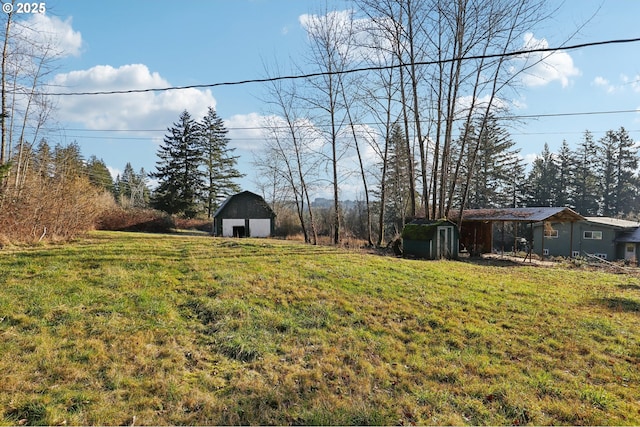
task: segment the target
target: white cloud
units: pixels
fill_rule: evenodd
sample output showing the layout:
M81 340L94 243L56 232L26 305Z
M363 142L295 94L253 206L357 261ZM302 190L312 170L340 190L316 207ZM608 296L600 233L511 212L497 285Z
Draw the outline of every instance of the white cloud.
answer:
M522 55L517 58L518 64L517 70L523 70L522 79L523 83L527 86L543 86L555 81L559 81L564 88L570 84L570 78L581 75L580 70L574 66L573 59L567 52L561 51L555 51L553 52L536 52ZM523 50L534 49L545 49L550 47L546 39L536 39L532 33L525 33Z
M68 96L60 96L58 102L58 115L61 120L80 123L89 129L125 130L134 129L165 129L176 121L180 113L186 109L197 121L205 114L209 105L215 108L216 102L209 90L186 89L158 92L133 93L123 94ZM86 70L80 70L56 75L51 83L62 90L73 92L119 91L125 90L170 87L170 83L163 78L156 72L151 72L144 64L131 64L115 68L109 65L96 66Z
M257 113L251 113L249 114L241 114L235 115L225 120L225 126L229 131L228 136L230 140L230 146L244 150L255 151L261 149L264 145L264 127L270 119Z
M611 84L608 80L600 76L597 76L593 81L592 83L594 86L601 87L605 89L607 93L612 93L616 91L616 90L615 86Z
M367 58L379 63L383 62L391 49L391 43L388 28L384 27L388 24L387 20L381 20L377 23L370 19L355 19L353 10L343 10L341 11L331 11L324 15L303 14L299 16L299 23L311 38L316 37L321 40L331 37L331 42L336 44L341 57L344 61L355 61Z
M633 91L637 93L638 92L640 92L640 74L636 74L636 75L630 78L630 77L624 74L621 74L620 79L622 81L622 85L625 86L630 86Z
M31 14L23 25L15 26L15 35L21 39L27 40L39 49L46 48L55 48L54 55L62 57L80 55L82 46L82 37L80 31L74 31L72 27L72 19L68 18L64 21L57 17L44 14ZM51 50L47 53L51 56Z

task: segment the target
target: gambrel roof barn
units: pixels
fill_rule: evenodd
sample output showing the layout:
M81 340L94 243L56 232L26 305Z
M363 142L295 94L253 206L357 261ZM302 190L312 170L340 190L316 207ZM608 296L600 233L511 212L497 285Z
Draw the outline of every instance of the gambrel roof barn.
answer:
M213 236L234 237L269 237L273 235L275 224L275 213L262 197L249 191L242 192L228 197L215 213L213 220Z

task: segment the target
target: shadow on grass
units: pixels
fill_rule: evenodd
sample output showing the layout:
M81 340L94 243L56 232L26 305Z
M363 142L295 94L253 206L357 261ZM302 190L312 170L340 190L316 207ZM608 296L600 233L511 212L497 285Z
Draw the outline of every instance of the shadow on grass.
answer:
M617 286L621 289L628 290L640 290L640 285L634 284L621 284Z
M640 313L640 301L635 300L630 298L618 297L611 297L609 298L600 298L595 300L596 303L604 306L613 310L621 312L625 312Z

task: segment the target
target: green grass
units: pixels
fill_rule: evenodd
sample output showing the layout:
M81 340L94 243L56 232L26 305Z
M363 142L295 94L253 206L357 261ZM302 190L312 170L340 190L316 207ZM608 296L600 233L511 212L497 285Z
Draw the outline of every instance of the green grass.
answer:
M447 261L412 261L280 241L98 232L71 244L0 250L0 424L104 424L342 424L566 424L637 425L640 421L640 283L636 277L573 269L520 266L493 266Z

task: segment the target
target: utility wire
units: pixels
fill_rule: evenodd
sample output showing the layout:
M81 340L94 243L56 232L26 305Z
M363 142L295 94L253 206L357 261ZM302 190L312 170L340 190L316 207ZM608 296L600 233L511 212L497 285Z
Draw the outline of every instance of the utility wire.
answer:
M56 96L75 96L98 95L127 94L135 93L162 92L174 90L199 89L226 86L230 86L281 81L284 80L305 79L333 75L339 75L369 71L376 71L394 69L404 67L411 64L399 64L379 66L372 66L339 71L308 73L310 74L282 76L267 78L242 80L238 81L182 86L176 86L161 88L155 88L86 92L66 92L50 93L47 95ZM622 44L638 42L640 38L609 40L595 42L591 42L567 46L552 48L540 48L503 53L471 56L432 61L427 61L415 62L414 65L434 65L450 63L456 61L486 59L520 56L536 53L545 53L578 49L590 47L614 44Z
M522 119L549 118L557 117L580 116L617 114L632 113L640 113L640 109L634 109L630 110L618 110L602 111L580 112L558 113L548 113L524 115L517 115L498 117L496 119L511 119L515 120ZM167 129L93 129L71 128L65 128L65 131L76 132L107 132L146 133L167 132ZM273 126L254 126L232 127L224 128L229 131L258 130L271 129L290 129L286 126ZM378 122L366 122L364 123L357 123L358 125L371 126L382 124ZM128 138L124 137L121 139L147 139L151 137L144 138L140 137L136 138ZM305 125L309 127L322 127L322 125ZM90 138L86 136L84 138Z

